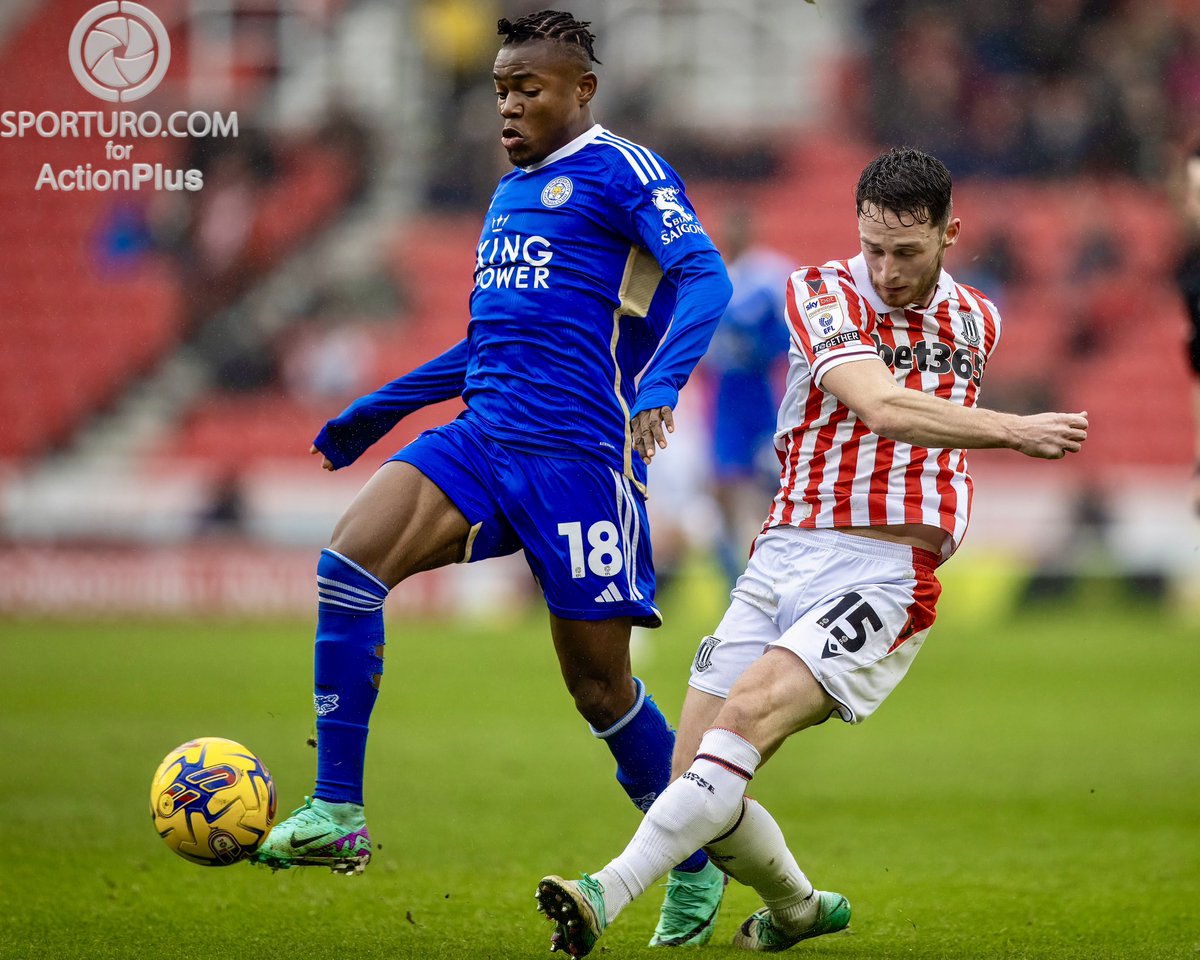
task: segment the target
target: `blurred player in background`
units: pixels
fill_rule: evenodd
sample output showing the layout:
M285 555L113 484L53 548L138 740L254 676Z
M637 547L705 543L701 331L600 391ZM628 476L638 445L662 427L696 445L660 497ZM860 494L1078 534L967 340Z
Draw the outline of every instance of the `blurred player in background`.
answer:
M1200 515L1200 144L1187 157L1184 172L1184 193L1182 207L1185 222L1186 240L1185 251L1178 268L1177 277L1189 318L1189 360L1192 373L1192 404L1193 426L1195 436L1192 487L1193 509Z
M675 752L675 781L652 805L626 850L600 871L574 882L550 875L538 884L539 907L557 925L552 946L582 957L621 910L650 886L680 855L703 845L723 871L759 892L765 906L741 924L733 943L748 950L775 951L848 925L850 906L840 894L817 891L799 867L772 816L744 793L756 770L793 734L836 715L853 724L868 718L902 679L933 623L940 586L933 571L959 545L967 526L972 491L964 450L1003 446L1033 457L1055 459L1079 450L1088 430L1086 413L1015 416L976 407L983 369L1000 336L997 308L979 291L955 282L941 267L945 253L957 241L961 222L951 214L951 177L940 161L917 150L895 149L875 158L860 175L855 197L862 254L794 272L787 287L792 360L776 440L784 457L780 489L722 622L701 644L695 659Z
M545 11L497 25L504 38L493 67L502 144L515 168L496 187L475 252L475 279L467 337L447 352L354 403L322 429L312 448L328 470L349 465L407 414L425 405L462 395L468 409L454 422L423 434L384 464L350 505L318 563L318 618L315 650L316 786L307 804L274 828L255 857L274 868L321 864L342 872L361 872L372 851L363 812L363 769L369 722L383 670L383 604L392 586L419 571L523 551L545 597L562 675L580 713L617 759L617 779L642 810L669 784L673 732L630 668L630 626L660 624L645 507L647 465L670 431L678 393L708 344L731 293L725 267L686 198L682 181L659 156L595 124L589 107L597 87L592 34L567 12ZM720 902L724 878L701 853L688 850L660 932L665 940L704 934Z
M748 548L761 523L758 505L776 462L772 445L778 396L772 380L787 357L789 340L784 315L784 289L791 266L781 254L750 244L752 228L749 211L738 210L728 218L723 244L734 292L703 363L714 375L712 430L713 494L721 514L722 526L716 550L719 561L731 587L743 569Z

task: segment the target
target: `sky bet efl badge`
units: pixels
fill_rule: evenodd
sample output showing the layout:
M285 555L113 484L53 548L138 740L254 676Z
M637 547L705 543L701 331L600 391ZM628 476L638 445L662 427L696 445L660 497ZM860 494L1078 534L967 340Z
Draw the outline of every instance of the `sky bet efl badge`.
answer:
M832 294L822 294L803 301L803 308L807 324L814 337L820 339L827 339L837 333L844 324L845 316L837 296Z

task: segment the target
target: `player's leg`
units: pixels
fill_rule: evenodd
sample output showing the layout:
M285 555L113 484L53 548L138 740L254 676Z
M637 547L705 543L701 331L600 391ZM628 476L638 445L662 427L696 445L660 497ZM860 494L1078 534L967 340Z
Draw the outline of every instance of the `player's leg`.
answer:
M815 901L813 888L788 849L780 828L763 806L744 796L742 813L733 827L704 847L715 865L732 878L759 891L769 909L793 926L809 927L808 906ZM684 773L697 753L703 732L714 726L727 699L689 686L676 738L673 780ZM758 611L746 609L740 612L748 632L754 633ZM711 657L715 636L701 644L700 657ZM726 660L736 654L727 646L722 652ZM756 932L766 935L766 926L761 926ZM728 631L730 616L721 625Z
M733 944L744 949L771 951L782 950L802 940L844 929L850 921L850 906L845 897L836 893L816 890L799 866L775 820L763 806L749 797L744 797L742 815L729 831L705 846L711 857L735 880L756 890L765 906L745 920L733 938Z
M779 594L775 586L790 576L806 582L814 571L787 565L789 546L784 537L764 538L734 593L733 602L715 633L703 641L692 666L691 690L708 696L691 696L686 724L715 720L715 726L704 734L689 767L657 800L624 852L596 875L575 882L547 876L538 890L543 911L584 900L594 904L592 912L570 908L577 918L575 942L569 939L573 929L560 927L570 946L590 948L603 927L665 870L676 850L736 833L746 784L766 753L768 757L790 733L823 720L838 706L814 680L805 663L785 650L762 656L765 646L778 640ZM597 919L593 927L582 922L590 916ZM758 745L738 733L744 730Z
M501 471L504 480L505 514L524 547L530 567L542 589L550 615L551 633L564 681L579 712L617 760L617 779L634 803L644 810L669 782L673 733L658 707L631 672L629 642L632 625L658 626L662 619L654 603L655 582L644 498L628 478L601 461L568 460L510 453Z
M701 737L714 720L737 676L762 652L766 642L777 639L778 632L770 616L736 596L713 636L704 638L695 657L675 751L676 775L684 773L694 760ZM545 877L539 885L539 908L557 922L555 945L567 949L589 949L613 915L629 902L628 888L616 877L603 886L585 874L580 881L570 881L554 876ZM687 891L679 871L671 871L664 903L652 945L662 946L679 938L670 934L706 920L705 939L711 935L725 879L718 872L713 887L702 900L704 908L691 910L679 909L679 894ZM569 914L564 922L561 911L565 905ZM687 751L687 760L680 760L683 751ZM711 863L705 872L715 872Z
M711 862L707 862L699 869L687 869L687 862L668 871L666 888L658 920L649 943L651 947L697 946L708 942L713 935L728 877ZM687 769L695 755L703 733L711 724L725 699L689 687L675 738L671 779L676 779Z
M330 544L317 561L318 609L314 663L314 700L317 716L317 775L312 797L290 817L277 825L257 852L256 860L275 867L322 864L340 872L360 872L370 856L370 842L363 813L363 772L369 720L379 691L385 641L382 607L390 589L411 574L460 560L471 527L461 512L437 485L408 463L388 462L368 481L337 524Z
M594 735L605 743L616 761L618 781L631 800L643 811L669 783L674 734L654 701L630 671L629 634L632 625L655 627L662 621L654 602L655 580L644 497L630 479L601 461L569 461L513 456L506 514L519 536L550 611L552 633L564 680L582 716L587 720ZM707 866L707 857L695 850L680 858L709 895L705 907L709 916L719 903L724 877ZM691 925L707 936L702 918Z
M401 581L416 573L460 560L470 528L466 518L443 491L409 463L388 461L365 486L335 527L330 547L323 552L318 565L318 617L315 650L315 696L318 740L317 777L314 797L328 802L361 804L367 726L381 682L385 636L382 609L387 593Z
M688 769L660 796L646 816L626 850L595 876L607 887L612 880L613 896L607 907L611 917L667 871L672 855L688 846L702 846L733 828L740 816L746 786L759 766L793 733L826 719L836 705L813 679L804 664L790 653L769 651L739 677L711 727L701 739L698 751Z
M734 939L735 945L754 950L781 950L802 940L843 929L850 920L849 903L840 894L817 891L796 862L777 823L761 805L746 796L733 824L704 847L718 866L737 881L756 890L763 899L766 908L745 920ZM736 730L757 746L765 763L791 734L826 720L838 707L802 660L785 649L771 648L741 676L714 722L717 727Z
M630 618L589 621L566 620L551 614L551 632L563 679L579 713L587 721L593 735L602 740L617 762L616 779L634 804L645 811L669 782L675 734L641 680L632 675L629 652Z
M871 714L903 678L932 623L939 586L932 572L936 559L899 545L874 543L840 533L805 534L801 548L819 569L807 588L812 600L792 591L783 600L795 618L763 658L788 658L805 666L803 684L819 686L845 721L859 722ZM756 889L766 906L743 922L733 942L744 949L776 951L805 939L845 928L850 918L849 905L841 895L814 890L794 859L777 824L761 806L747 799L742 817L732 831L707 845L711 856L736 879ZM769 752L768 733L755 733L755 719L737 713L741 698L716 719L763 741L763 750ZM778 694L789 698L795 693L785 690Z
M588 721L592 734L603 741L617 762L616 779L635 805L644 812L669 783L675 734L641 680L631 675L628 645L631 620L571 621L551 615L552 633L564 680L581 715ZM660 924L651 945L701 945L710 939L723 894L725 878L698 848L681 857L672 872L664 910L669 922Z
M769 582L758 568L762 563L752 564L739 580L741 587L735 590L731 604L714 633L701 641L693 661L690 680L678 727L672 766L672 780L678 779L688 768L697 754L702 736L711 727L737 677L762 653L767 642L777 639L779 634L772 615L764 611L764 599L769 593ZM650 946L676 946L696 942L687 936L699 920L707 920L708 926L702 936L711 938L727 876L710 865L704 877L674 869L668 873L666 892Z
M671 781L675 780L685 772L698 750L700 741L705 731L713 726L717 715L724 704L726 698L701 691L689 685L681 713L679 724L676 732L675 747L673 755Z

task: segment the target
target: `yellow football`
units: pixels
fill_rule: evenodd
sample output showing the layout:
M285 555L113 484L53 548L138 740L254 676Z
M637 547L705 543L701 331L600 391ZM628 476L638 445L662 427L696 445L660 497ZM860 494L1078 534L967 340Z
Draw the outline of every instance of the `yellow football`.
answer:
M217 737L205 737L185 742L165 756L153 778L150 800L151 815L157 832L174 852L190 862L208 866L229 865L245 858L257 849L272 825L276 810L276 790L272 777L261 760L241 743Z

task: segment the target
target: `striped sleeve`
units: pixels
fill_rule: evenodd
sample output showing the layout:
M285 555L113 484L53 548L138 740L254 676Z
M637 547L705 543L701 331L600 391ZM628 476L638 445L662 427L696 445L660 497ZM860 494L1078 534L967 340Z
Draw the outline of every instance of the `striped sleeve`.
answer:
M787 320L792 339L808 360L814 386L819 387L826 372L843 363L878 357L875 344L865 330L868 307L853 289L843 284L835 267L828 265L822 267L804 267L792 273L787 286Z

